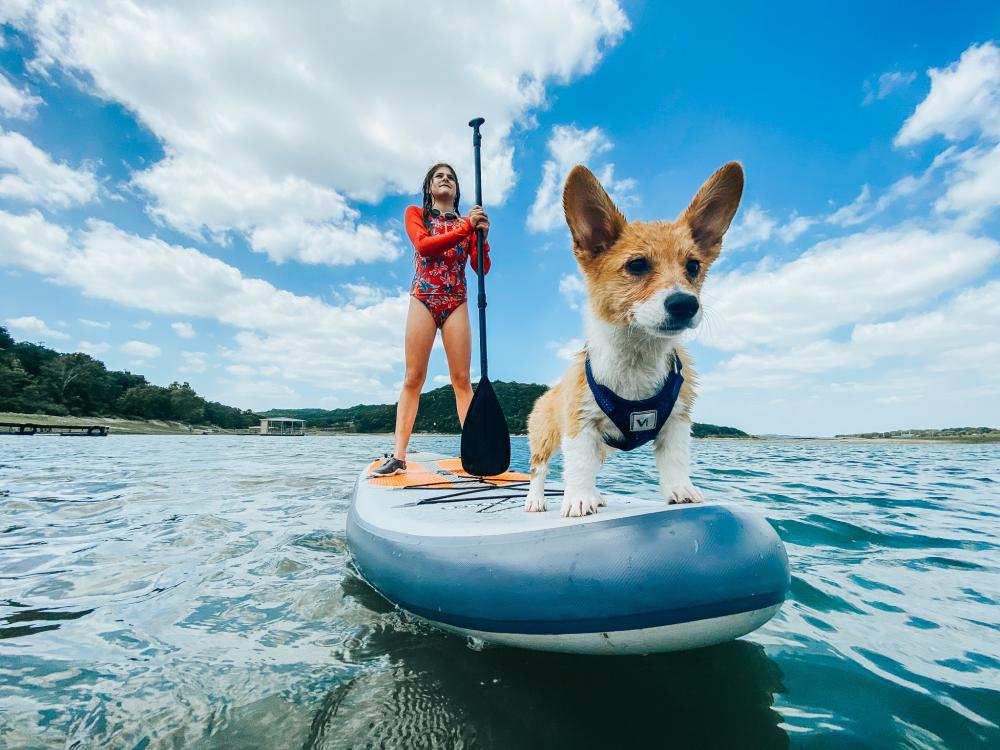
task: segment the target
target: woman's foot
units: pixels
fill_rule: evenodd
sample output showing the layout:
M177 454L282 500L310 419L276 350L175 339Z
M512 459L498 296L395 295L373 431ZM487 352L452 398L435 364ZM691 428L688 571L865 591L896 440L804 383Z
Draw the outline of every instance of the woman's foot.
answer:
M405 459L399 459L391 454L384 454L385 461L382 464L371 472L370 476L377 477L387 477L406 472L407 467Z

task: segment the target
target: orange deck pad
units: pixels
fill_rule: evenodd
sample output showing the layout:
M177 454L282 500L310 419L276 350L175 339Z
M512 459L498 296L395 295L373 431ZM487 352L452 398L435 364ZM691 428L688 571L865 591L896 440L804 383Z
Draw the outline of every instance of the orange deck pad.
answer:
M417 485L432 484L436 487L446 488L453 486L445 477L428 469L421 464L413 462L408 462L406 472L386 477L369 477L368 482L373 485L379 487L396 488L409 487ZM367 472L371 472L375 467L381 463L382 458L372 462L367 468Z
M530 480L530 474L508 471L501 474L482 478L486 483L501 485L511 482L525 481ZM467 477L472 477L462 467L460 458L454 458L450 459L445 459L437 462L437 466L442 469L458 476Z

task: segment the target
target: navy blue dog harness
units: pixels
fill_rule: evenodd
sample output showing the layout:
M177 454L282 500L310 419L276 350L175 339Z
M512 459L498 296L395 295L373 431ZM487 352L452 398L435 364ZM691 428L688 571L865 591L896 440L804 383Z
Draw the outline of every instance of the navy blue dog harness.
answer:
M586 359L585 368L588 384L597 404L619 429L624 437L620 440L605 434L604 439L609 446L625 451L629 451L655 438L667 420L677 400L684 379L681 373L682 366L676 352L674 356L675 369L671 370L660 392L649 398L635 401L625 399L620 397L607 387L596 382L593 376L589 355Z

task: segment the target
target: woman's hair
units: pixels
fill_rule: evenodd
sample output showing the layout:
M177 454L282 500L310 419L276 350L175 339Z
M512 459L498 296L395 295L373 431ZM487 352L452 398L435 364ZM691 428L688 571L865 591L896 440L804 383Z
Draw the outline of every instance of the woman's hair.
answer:
M459 211L460 189L457 174L452 166L446 163L437 163L430 168L426 174L424 179L422 188L423 200L423 207L422 212L424 225L429 228L430 224L429 218L431 209L433 206L433 201L431 193L431 187L433 176L440 167L445 167L450 170L455 179L455 197L453 209L457 214Z

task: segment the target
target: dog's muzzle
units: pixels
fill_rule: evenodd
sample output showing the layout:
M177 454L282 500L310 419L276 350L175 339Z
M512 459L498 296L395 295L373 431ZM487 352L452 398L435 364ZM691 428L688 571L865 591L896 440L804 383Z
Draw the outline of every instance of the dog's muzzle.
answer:
M699 299L695 296L685 293L675 293L665 299L664 304L667 314L667 319L664 327L668 330L678 330L691 327L700 307Z

